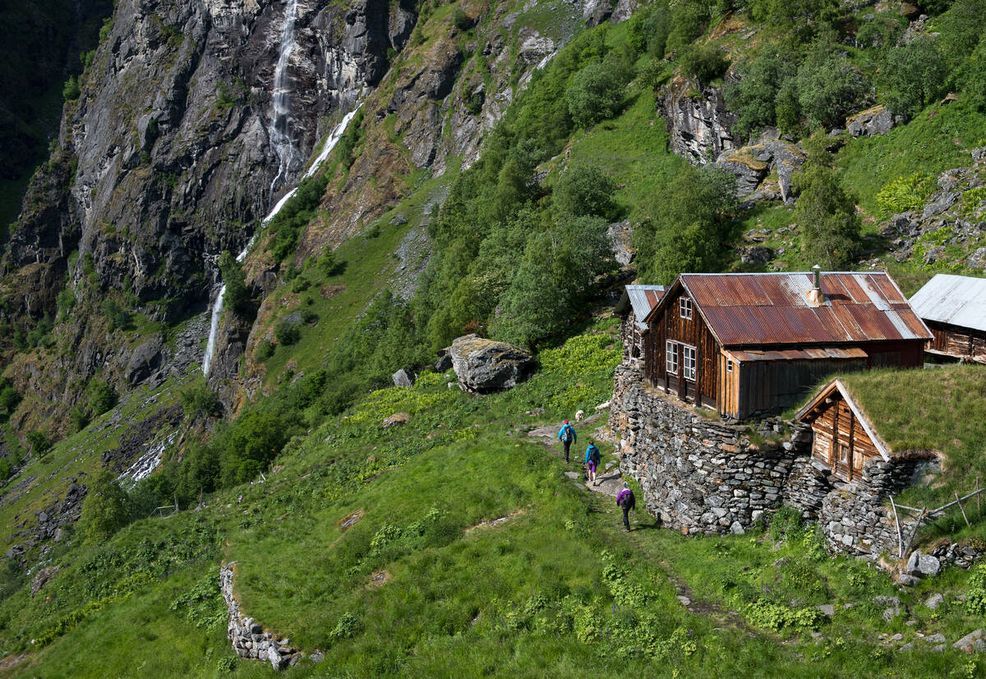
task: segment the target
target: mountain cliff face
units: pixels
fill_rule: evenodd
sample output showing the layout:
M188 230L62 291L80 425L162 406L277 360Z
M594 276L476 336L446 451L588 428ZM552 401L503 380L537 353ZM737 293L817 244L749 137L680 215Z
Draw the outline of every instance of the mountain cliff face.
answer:
M314 147L344 109L349 108L385 74L390 56L405 45L416 20L414 4L366 0L347 7L314 0L203 2L128 0L117 3L111 24L81 80L80 96L66 105L57 148L33 180L4 257L3 320L10 330L25 329L58 313L58 294L62 289L62 316L57 335L81 350L57 358L57 371L83 381L102 369L121 382L133 352L116 350L102 318L108 300L154 325L172 325L204 310L217 275L215 257L223 250L240 251L272 205L297 179ZM13 331L3 346L9 356Z

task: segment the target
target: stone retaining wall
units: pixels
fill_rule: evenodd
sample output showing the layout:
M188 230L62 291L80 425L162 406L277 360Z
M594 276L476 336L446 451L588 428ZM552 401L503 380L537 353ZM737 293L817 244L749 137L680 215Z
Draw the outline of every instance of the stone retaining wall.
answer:
M890 495L898 492L913 480L918 462L906 460L868 461L860 478L847 485L833 478L830 471L811 457L811 431L808 427L765 420L753 425L729 424L646 385L638 368L626 363L616 369L614 395L611 405L610 425L618 438L622 471L640 482L646 507L667 526L687 533L740 533L785 504L799 509L805 518L819 521L831 550L857 554L897 556L898 542L894 518L885 505ZM904 525L905 541L910 528Z
M264 631L261 625L253 619L242 614L233 591L234 568L235 562L222 565L220 572L220 587L229 612L228 637L236 654L240 657L269 662L275 670L281 670L299 661L302 654L297 650L289 646L289 639L277 639L272 633Z

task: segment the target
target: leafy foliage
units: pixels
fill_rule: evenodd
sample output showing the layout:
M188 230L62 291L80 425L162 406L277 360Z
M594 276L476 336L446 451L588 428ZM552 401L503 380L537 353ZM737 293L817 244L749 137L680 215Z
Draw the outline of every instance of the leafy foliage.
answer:
M324 172L302 180L293 196L270 222L267 227L271 235L271 253L279 263L295 251L300 234L314 216L328 183L328 175Z
M131 517L131 509L127 494L119 485L114 476L107 470L103 470L91 484L83 502L80 524L80 530L86 541L93 544L103 542L128 523Z
M826 151L814 150L809 153L809 157L797 179L800 192L795 211L795 218L800 227L801 247L803 255L806 259L830 270L842 270L854 261L861 239L861 223L855 209L855 201L842 187Z
M876 199L882 215L886 217L892 215L919 208L923 206L928 198L936 190L936 183L934 177L921 173L897 178L887 183L878 193Z
M586 216L593 216L611 220L617 216L618 208L613 199L616 187L613 181L594 165L574 165L562 173L553 192L553 202L562 218Z
M569 114L577 127L587 128L614 116L622 106L624 85L624 79L619 71L614 71L610 65L605 63L592 63L580 70L572 79L566 93Z
M893 112L909 118L926 106L934 102L944 94L947 81L947 64L937 45L937 41L931 38L923 38L890 49L886 52L878 83L887 107Z
M224 302L230 310L242 317L248 317L252 312L252 301L250 293L246 285L244 272L241 263L226 249L219 257L218 264L225 289Z
M797 61L792 51L781 46L772 44L761 50L752 58L740 66L740 80L726 89L727 101L731 110L735 111L737 116L735 131L740 137L748 138L767 127L780 124L784 120L782 127L789 129L799 116L799 110L795 110L793 115L780 115L777 110L781 104L778 97L785 86L796 88L793 79L797 72Z
M684 72L702 84L709 84L723 75L729 66L729 61L724 50L720 47L713 45L695 45L683 51L679 59L679 63Z
M813 45L798 70L797 78L798 100L802 112L810 126L831 129L841 126L848 115L860 109L866 100L870 87L864 75L838 48L823 41Z

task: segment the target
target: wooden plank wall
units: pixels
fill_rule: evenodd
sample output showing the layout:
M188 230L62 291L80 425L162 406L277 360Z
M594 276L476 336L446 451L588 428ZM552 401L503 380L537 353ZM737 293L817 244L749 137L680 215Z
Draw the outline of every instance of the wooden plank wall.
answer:
M986 362L986 333L942 324L934 324L928 323L934 337L929 348L935 351L959 358L966 358Z
M662 315L652 321L648 346L647 374L651 382L696 403L701 403L715 407L717 402L719 374L719 346L694 305L691 319L680 318L679 301L681 291L669 300ZM696 347L696 383L680 379L684 366L683 355L679 354L679 377L671 376L666 373L666 343L669 340Z
M867 369L866 359L759 361L742 363L740 369L737 417L746 418L758 413L777 413L804 400L808 393L826 377L838 372L847 372Z
M851 481L860 475L865 461L880 455L866 432L844 400L834 396L831 404L824 406L822 413L811 423L814 435L813 448L813 456L832 469L836 475L844 480ZM840 446L849 447L852 461L851 469L840 462L839 455Z

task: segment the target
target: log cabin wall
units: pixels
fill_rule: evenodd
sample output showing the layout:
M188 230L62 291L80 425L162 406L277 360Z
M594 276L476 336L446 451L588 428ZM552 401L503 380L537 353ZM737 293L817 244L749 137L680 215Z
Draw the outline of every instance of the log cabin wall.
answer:
M929 345L929 350L957 358L971 359L986 363L986 332L930 321L926 322L933 335L933 339Z
M651 383L690 402L715 408L717 406L720 362L720 347L699 313L698 309L685 292L679 289L674 298L666 301L661 313L657 318L651 320L646 351L648 356L646 373ZM677 373L670 373L667 369L667 345L669 341L677 344ZM695 379L686 378L686 347L688 355L694 349ZM685 315L690 307L690 319L683 316L681 299L689 300Z
M814 359L808 360L759 361L741 363L739 367L739 385L735 411L726 414L743 420L758 414L773 414L804 401L805 397L825 378L836 373L852 372L866 369L868 365L866 359L833 359L829 360Z
M881 457L875 445L852 411L843 399L833 394L831 403L825 405L822 411L812 423L814 438L812 449L813 457L831 469L834 475L845 481L853 481L861 475L865 462Z

